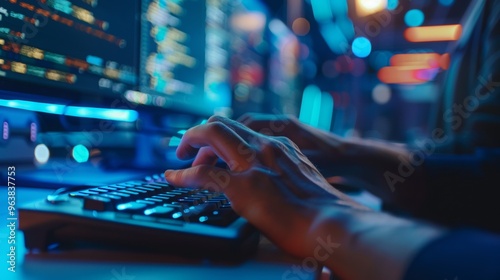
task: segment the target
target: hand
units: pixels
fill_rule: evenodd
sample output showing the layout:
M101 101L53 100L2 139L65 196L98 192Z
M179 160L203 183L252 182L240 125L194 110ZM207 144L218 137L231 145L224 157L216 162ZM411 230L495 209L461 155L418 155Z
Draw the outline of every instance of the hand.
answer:
M365 209L329 185L310 161L306 158L295 144L287 138L266 136L255 132L237 122L222 117L212 117L208 123L193 128L186 132L177 150L177 156L182 159L189 159L198 156L191 169L165 172L166 180L175 186L201 188L224 192L231 202L234 210L258 228L280 247L297 256L305 257L310 255L312 245L305 242L321 212L328 206L340 209ZM229 170L213 166L214 155L227 163Z
M312 162L321 167L330 164L334 161L342 161L342 159L346 144L345 140L333 134L313 127L303 123L293 116L259 114L245 114L237 120L253 130L266 135L275 136L284 136L292 140L304 153Z
M414 174L408 178L395 180L386 175L388 171L398 174L401 164L410 160L410 153L405 146L399 144L380 141L361 139L345 139L328 132L320 130L305 124L293 117L281 115L246 114L238 120L255 131L268 135L276 135L285 136L291 139L315 165L328 180L333 182L334 176L341 176L343 180L347 180L353 186L364 188L387 203L395 205L414 214L419 214L427 194L423 187L425 178L421 166L414 166L415 170ZM201 153L198 159L210 158L209 153ZM395 184L399 189L395 192Z
M337 275L345 279L401 279L404 273L405 267L418 250L442 233L439 229L407 221L381 213L371 211L351 200L328 184L318 171L289 138L267 136L254 132L238 122L214 116L208 123L190 129L184 136L177 150L178 157L184 159L194 158L198 154L197 160L191 168L174 171L168 169L165 173L166 180L175 186L201 188L224 192L229 199L235 212L244 217L272 241L287 252L302 258L316 261L333 269ZM212 154L228 163L229 169L222 169L214 166ZM292 271L287 276L294 276Z

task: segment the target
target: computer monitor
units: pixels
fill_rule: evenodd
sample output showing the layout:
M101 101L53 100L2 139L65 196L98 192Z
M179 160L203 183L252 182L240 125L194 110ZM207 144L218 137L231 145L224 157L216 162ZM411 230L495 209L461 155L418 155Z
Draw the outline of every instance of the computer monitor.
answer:
M1 95L19 99L25 93L30 101L47 101L51 97L57 97L63 103L89 104L98 107L110 107L110 100L123 97L134 103L202 116L207 116L229 109L231 104L231 95L228 83L229 78L227 45L229 41L226 27L229 0L214 1L182 0L171 1L163 0L106 1L92 0L69 1L65 0L11 0L0 3L0 87Z
M150 1L142 1L143 21L141 26L140 77L140 91L149 97L149 103L158 106L174 108L182 108L191 113L209 115L231 107L231 95L228 83L229 76L228 65L229 52L228 54L229 35L227 28L229 1L199 1L187 0L175 1L154 0ZM134 94L130 93L127 97L134 101ZM140 93L137 97L145 99Z
M123 6L120 1L108 1L86 0L73 3L65 0L20 0L2 1L0 5L0 75L2 79L2 87L17 92L29 93L40 96L55 96L72 100L86 100L85 95L118 95L136 87L137 82L138 60L136 53L138 52L138 3L135 1Z

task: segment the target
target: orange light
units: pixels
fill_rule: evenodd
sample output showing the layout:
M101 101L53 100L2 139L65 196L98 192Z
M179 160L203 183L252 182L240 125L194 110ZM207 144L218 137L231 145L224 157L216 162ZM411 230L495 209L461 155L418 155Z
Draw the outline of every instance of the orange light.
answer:
M450 54L446 53L440 57L439 64L442 69L447 70L449 68L451 60Z
M390 58L390 66L411 66L423 68L435 68L440 67L443 69L447 69L449 64L449 54L445 54L441 55L437 53L420 53L416 54L397 54Z
M384 83L389 84L420 84L425 83L430 80L421 76L418 72L423 71L431 70L430 68L422 69L422 67L408 66L391 66L389 67L385 67L379 70L378 75L379 80Z
M308 20L304 18L298 18L294 20L292 25L292 29L296 35L303 36L308 34L310 30L310 24Z
M361 17L367 16L373 14L374 14L383 10L387 7L387 0L356 0L356 13Z
M461 37L462 33L462 27L459 23L455 25L449 25L431 26L417 27L413 27L406 29L404 35L407 40L411 42L427 42L450 41L456 41Z

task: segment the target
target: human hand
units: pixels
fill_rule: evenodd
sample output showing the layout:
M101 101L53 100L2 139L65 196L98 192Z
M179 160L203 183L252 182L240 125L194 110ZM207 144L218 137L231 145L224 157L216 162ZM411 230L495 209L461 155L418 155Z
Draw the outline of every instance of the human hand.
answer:
M175 186L201 188L224 192L229 199L235 212L244 217L280 247L297 256L305 257L311 254L312 244L306 241L325 208L341 211L348 209L366 209L354 202L336 189L332 188L314 166L293 142L287 138L267 136L253 131L238 122L219 117L212 117L208 123L193 128L186 132L177 150L177 156L182 159L189 159L198 156L190 169L173 171L169 170L165 172L166 180ZM224 169L213 166L215 158L219 158L227 163L229 169Z
M345 147L347 143L344 139L331 133L313 127L301 122L296 118L292 116L248 113L244 115L237 120L253 130L266 135L275 136L284 136L290 139L296 144L312 162L321 167L330 164L334 161L341 161L344 155Z

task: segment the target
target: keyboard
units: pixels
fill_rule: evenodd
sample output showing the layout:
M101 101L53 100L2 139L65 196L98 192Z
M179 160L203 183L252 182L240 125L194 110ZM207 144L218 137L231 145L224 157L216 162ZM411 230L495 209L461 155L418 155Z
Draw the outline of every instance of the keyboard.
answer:
M66 191L58 191L44 200L25 205L19 209L19 228L24 234L26 249L44 251L56 244L70 246L77 244L89 244L124 249L155 251L192 257L215 258L226 258L244 257L255 251L259 240L259 232L244 219L240 217L232 210L230 202L224 194L205 190L178 188L169 185L161 175L153 175L141 180L130 181L97 187L84 186Z

